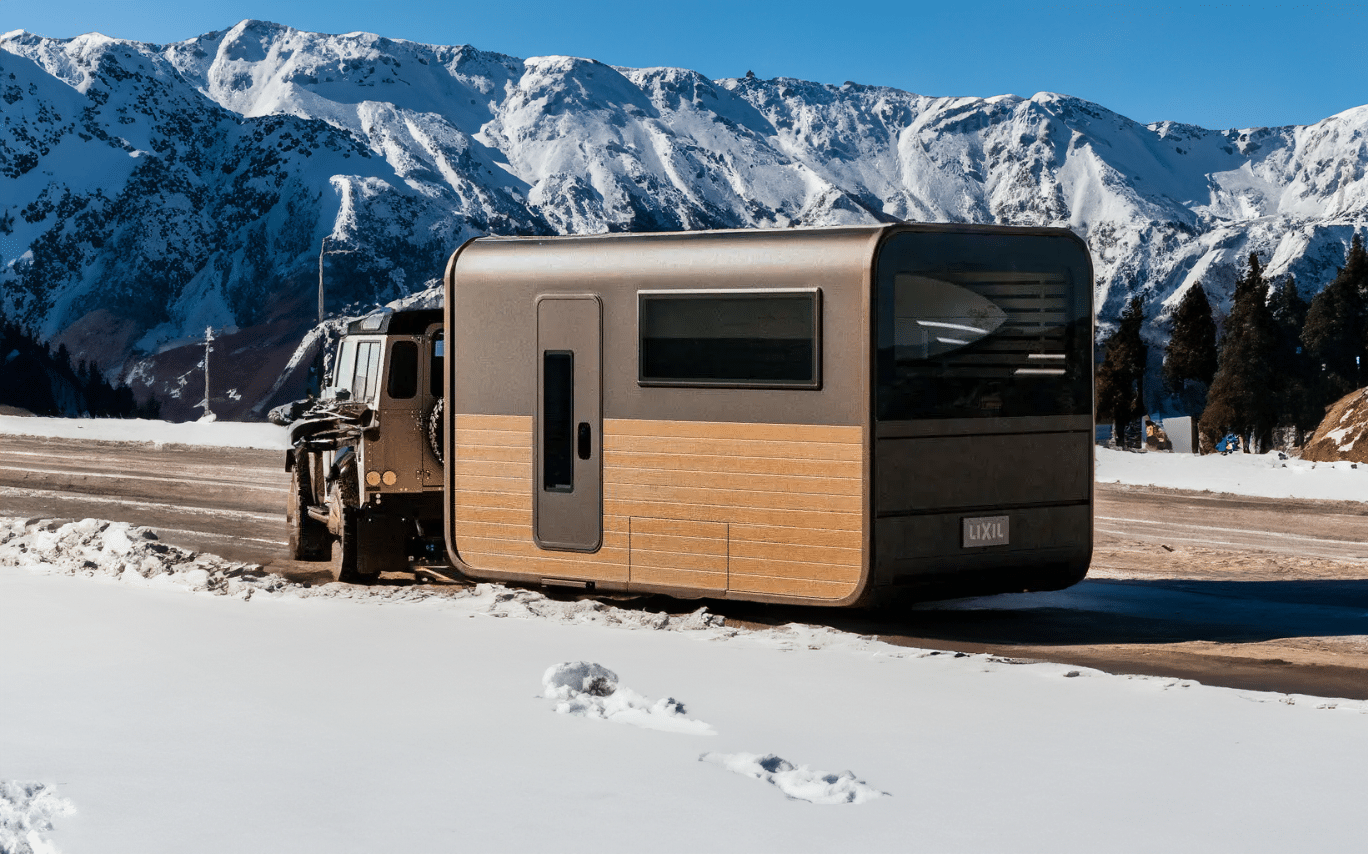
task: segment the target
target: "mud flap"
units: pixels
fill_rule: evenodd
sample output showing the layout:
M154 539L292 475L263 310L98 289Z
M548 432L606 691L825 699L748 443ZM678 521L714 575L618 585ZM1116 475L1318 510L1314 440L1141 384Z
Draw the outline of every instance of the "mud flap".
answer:
M357 571L359 575L372 578L382 572L404 572L410 570L406 551L409 521L403 517L374 512L362 512L357 521Z

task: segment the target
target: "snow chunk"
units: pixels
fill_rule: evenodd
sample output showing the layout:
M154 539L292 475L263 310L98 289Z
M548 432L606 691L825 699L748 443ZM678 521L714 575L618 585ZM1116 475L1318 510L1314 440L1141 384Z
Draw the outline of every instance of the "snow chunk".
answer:
M735 773L765 781L777 787L790 799L822 804L862 803L890 794L874 788L859 780L849 771L834 774L816 771L805 765L796 766L774 754L759 755L748 753L725 754L717 753L703 753L698 760L723 767Z
M716 734L711 726L704 722L686 717L684 704L670 697L654 701L620 685L617 674L597 663L578 661L552 665L543 675L543 697L557 701L556 713L626 723L650 729L695 734Z
M57 796L53 788L45 784L33 782L0 781L0 852L7 854L57 854L58 850L53 844L42 837L42 833L52 830L51 817L69 814L75 811L70 802Z

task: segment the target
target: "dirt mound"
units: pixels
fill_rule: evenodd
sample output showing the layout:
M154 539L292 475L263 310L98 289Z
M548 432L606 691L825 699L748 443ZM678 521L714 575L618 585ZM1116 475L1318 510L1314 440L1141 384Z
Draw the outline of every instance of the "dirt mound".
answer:
M1318 462L1348 461L1368 463L1368 387L1346 395L1330 407L1326 416L1307 442L1302 453L1302 459Z

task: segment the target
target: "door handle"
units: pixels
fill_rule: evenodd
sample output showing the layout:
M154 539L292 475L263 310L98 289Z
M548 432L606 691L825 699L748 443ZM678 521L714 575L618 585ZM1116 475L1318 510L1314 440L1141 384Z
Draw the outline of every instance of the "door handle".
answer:
M578 424L577 433L577 449L579 459L584 460L590 459L591 453L591 429L588 422L582 422Z

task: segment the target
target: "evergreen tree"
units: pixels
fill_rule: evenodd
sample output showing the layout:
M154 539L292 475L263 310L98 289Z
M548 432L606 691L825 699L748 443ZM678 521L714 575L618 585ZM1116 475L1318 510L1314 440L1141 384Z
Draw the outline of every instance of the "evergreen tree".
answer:
M1217 368L1216 327L1210 304L1201 283L1197 281L1185 294L1174 313L1172 333L1164 354L1163 372L1166 385L1170 392L1180 397L1188 411L1197 414L1204 408L1207 394Z
M1365 355L1365 343L1368 338L1368 314L1365 310L1365 297L1368 290L1368 257L1359 234L1355 234L1346 258L1346 262L1334 280L1312 299L1301 338L1305 351L1317 375L1314 392L1321 408L1362 385L1361 362Z
M1220 345L1218 367L1209 392L1206 407L1200 421L1200 429L1204 443L1211 447L1226 433L1234 433L1244 438L1243 446L1246 452L1268 448L1278 415L1274 389L1274 361L1277 333L1267 302L1268 285L1256 253L1250 253L1246 273L1237 281L1232 308Z
M1144 316L1141 300L1137 295L1121 313L1118 329L1104 342L1105 354L1103 363L1098 370L1096 380L1097 411L1099 419L1110 418L1113 423L1113 435L1118 445L1125 444L1125 427L1144 413L1143 394L1143 379L1147 360L1148 348L1141 335Z
M1268 303L1277 338L1274 359L1276 370L1274 391L1278 410L1277 425L1280 429L1292 431L1291 441L1299 446L1305 433L1314 429L1321 419L1321 408L1317 405L1313 389L1315 377L1301 341L1301 334L1306 322L1309 306L1299 293L1294 277L1289 275L1273 293Z

